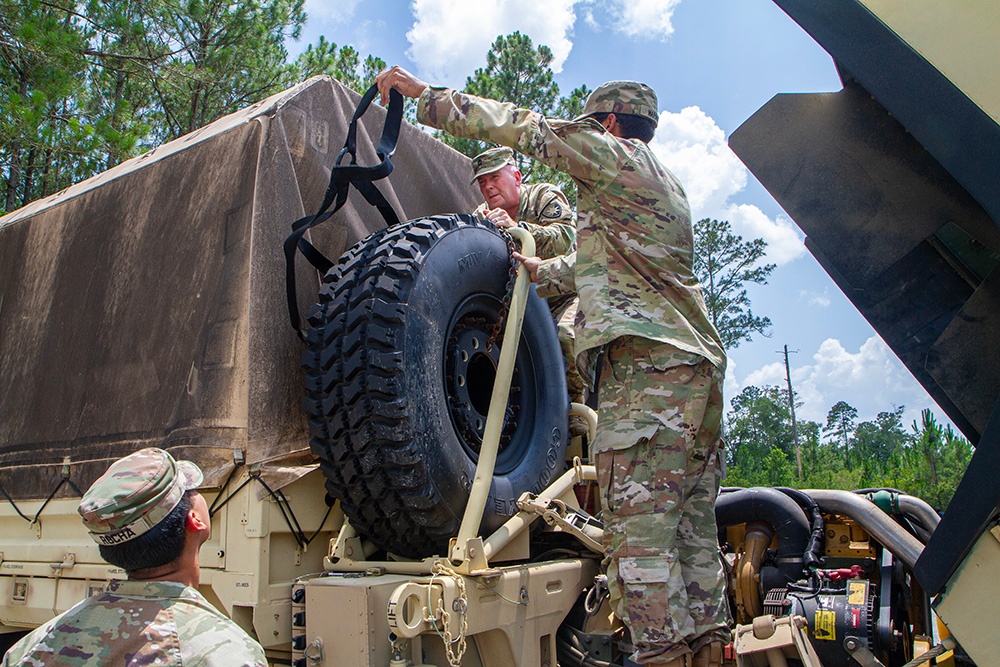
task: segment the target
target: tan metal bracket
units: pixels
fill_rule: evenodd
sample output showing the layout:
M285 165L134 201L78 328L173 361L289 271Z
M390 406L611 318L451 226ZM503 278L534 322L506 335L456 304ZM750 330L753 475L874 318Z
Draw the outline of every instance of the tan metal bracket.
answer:
M50 567L57 572L70 569L75 566L75 553L66 553L62 562L60 563L50 563Z
M469 565L462 562L473 559L469 550L475 547L473 541L478 535L492 480L498 451L504 413L506 409L527 297L530 286L530 277L526 268L522 265L518 269L505 327L503 339L506 343L501 348L482 443L469 498L457 536L450 544L450 560L458 567L463 563L463 569L469 569ZM535 254L535 240L526 230L515 227L505 230L521 243L521 252L528 257Z
M844 646L851 657L863 667L885 667L883 663L857 638L853 637L849 637L844 640Z
M518 510L534 513L540 516L548 525L573 535L588 549L595 553L603 553L603 547L601 542L597 537L603 535L603 529L590 521L591 517L568 507L563 501L554 498L546 499L540 498L529 492L522 495L517 502Z

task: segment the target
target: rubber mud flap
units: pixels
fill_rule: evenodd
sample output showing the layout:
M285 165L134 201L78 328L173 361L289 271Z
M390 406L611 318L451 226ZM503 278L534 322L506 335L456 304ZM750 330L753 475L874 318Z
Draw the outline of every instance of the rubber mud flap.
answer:
M508 283L510 260L506 242L492 224L464 214L417 219L376 233L348 250L324 277L317 304L309 311L304 358L306 393L303 405L309 417L312 450L320 458L328 492L340 501L345 514L360 533L388 552L413 558L446 553L449 539L457 534L468 497L483 434L500 346L488 344ZM562 357L549 309L531 288L493 480L480 534L486 537L516 511L515 501L525 491L540 492L565 469L568 401Z

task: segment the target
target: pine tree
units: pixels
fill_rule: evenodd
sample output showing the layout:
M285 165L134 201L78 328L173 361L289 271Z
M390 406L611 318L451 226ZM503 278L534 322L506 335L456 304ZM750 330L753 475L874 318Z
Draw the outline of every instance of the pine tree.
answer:
M743 341L752 341L754 333L769 336L770 319L753 314L745 283L765 285L776 264L762 264L767 245L765 241L759 238L748 241L733 233L729 222L703 218L694 224L695 244L694 270L701 284L709 315L721 338L724 348L736 348Z

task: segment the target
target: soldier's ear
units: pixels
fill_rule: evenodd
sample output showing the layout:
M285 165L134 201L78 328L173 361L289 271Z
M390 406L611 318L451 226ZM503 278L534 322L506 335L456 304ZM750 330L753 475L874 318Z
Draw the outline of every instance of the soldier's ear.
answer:
M196 510L192 509L188 513L186 519L186 528L191 531L200 532L208 530L209 526L201 517Z
M616 137L621 137L621 132L617 116L613 113L609 113L601 123L609 133Z

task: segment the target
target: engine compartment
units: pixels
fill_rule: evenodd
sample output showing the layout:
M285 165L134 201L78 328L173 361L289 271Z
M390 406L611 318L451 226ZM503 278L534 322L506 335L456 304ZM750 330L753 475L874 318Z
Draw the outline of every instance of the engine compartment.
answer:
M806 619L806 632L823 665L832 667L858 664L852 654L862 645L884 665L903 665L914 657L915 641L923 645L933 640L935 631L929 598L916 581L904 546L897 543L882 544L863 525L895 526L914 538L929 537L936 524L936 512L921 500L890 490L870 490L859 492L809 492L781 488L728 490L721 495L717 507L723 551L730 566L729 589L733 615L737 624L752 624L759 616L800 616ZM859 518L821 507L831 497L849 505L856 499L875 507L886 506L894 513L866 514Z
M723 488L716 505L720 551L726 569L728 594L734 626L734 645L727 649L727 663L755 667L769 665L821 665L825 667L853 667L860 664L901 667L950 636L934 615L931 600L915 578L912 567L937 525L939 514L923 500L891 489L865 489L858 492L780 488ZM631 665L627 636L594 607L602 585L599 580L560 630L560 665ZM959 650L939 656L937 664L974 664Z

